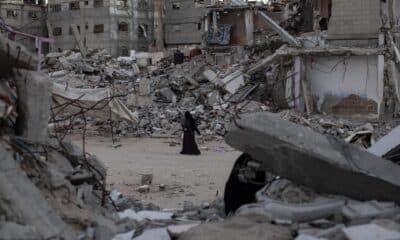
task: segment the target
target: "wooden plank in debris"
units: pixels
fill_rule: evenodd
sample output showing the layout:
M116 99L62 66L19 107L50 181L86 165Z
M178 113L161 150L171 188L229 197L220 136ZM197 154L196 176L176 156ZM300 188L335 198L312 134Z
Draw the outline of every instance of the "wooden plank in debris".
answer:
M293 56L291 57L298 56L306 56L310 55L317 56L341 56L341 55L360 56L382 55L388 50L385 48L352 48L348 47L332 48L305 48L303 49L287 47L287 45L285 45L275 51L275 53L266 58L262 60L254 66L250 68L247 72L247 74L254 74L265 69L269 65L282 57Z

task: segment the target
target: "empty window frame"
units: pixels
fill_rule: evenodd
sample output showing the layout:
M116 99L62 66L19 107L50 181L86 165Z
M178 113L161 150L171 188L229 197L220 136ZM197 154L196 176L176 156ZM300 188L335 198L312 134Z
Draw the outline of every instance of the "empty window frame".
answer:
M174 25L173 28L173 32L180 32L181 30L181 26L179 25Z
M148 8L148 4L146 0L140 0L138 3L138 9L141 10L146 10Z
M126 46L122 46L121 48L120 46L120 55L123 56L129 56L129 51L127 47Z
M28 14L29 17L33 19L38 19L38 15L37 12L33 11L29 11Z
M104 24L96 24L95 26L94 24L93 32L96 33L103 33L104 31Z
M181 6L181 4L179 3L172 3L172 9L177 10L179 10Z
M17 10L7 10L6 14L7 16L7 18L15 18L19 15L18 14Z
M53 4L51 5L50 6L50 11L53 12L60 12L61 10L61 4Z
M122 32L127 32L129 28L129 27L128 23L124 22L120 22L118 25L118 30Z
M61 36L62 34L62 28L60 27L56 27L54 28L53 29L53 36Z
M94 0L93 7L98 8L99 7L103 7L104 5L104 4L103 0Z
M70 2L69 6L70 8L70 10L79 10L80 8L79 1L73 1L75 2Z

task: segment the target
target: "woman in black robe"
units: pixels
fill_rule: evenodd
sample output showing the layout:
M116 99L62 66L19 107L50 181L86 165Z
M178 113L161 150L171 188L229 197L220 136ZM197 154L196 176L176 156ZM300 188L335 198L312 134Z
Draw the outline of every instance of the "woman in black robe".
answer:
M196 125L195 119L194 119L190 113L190 112L186 111L184 116L184 120L182 124L183 130L184 131L183 144L181 154L190 155L200 155L200 152L197 145L195 141L195 132L200 133Z

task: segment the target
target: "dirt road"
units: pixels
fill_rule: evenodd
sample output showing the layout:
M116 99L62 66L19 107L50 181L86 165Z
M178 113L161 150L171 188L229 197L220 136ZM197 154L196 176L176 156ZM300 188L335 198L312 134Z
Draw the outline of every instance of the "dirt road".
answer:
M171 139L130 138L121 140L121 146L117 148L112 147L111 138L91 137L87 139L87 151L95 155L106 164L108 171L108 181L110 189L116 189L120 191L125 195L140 199L146 202L151 202L164 208L174 208L182 206L185 201L190 201L196 204L212 201L218 196L223 196L224 185L230 172L234 162L240 154L221 141L210 142L200 146L203 155L197 156L185 156L179 154L180 149L179 145L171 144ZM153 182L149 193L140 193L135 190L141 185L141 174L146 174L148 173L153 174ZM161 191L159 187L160 183L165 185L165 190ZM72 138L79 144L79 137Z

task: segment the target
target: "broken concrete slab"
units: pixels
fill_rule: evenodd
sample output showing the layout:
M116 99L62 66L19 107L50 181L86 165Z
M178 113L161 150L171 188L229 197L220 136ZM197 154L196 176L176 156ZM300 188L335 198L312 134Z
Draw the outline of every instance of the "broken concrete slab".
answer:
M21 136L33 142L46 142L48 135L47 131L48 125L48 119L50 118L51 98L51 93L52 83L49 77L42 73L24 70L15 70L14 73L18 97L18 116L16 124L16 131L17 135Z
M34 56L22 45L6 38L6 35L1 34L0 37L0 74L5 74L9 73L14 68L21 68L26 69L33 70L37 67L38 61L37 57Z
M221 83L225 90L232 94L234 94L240 87L244 85L244 76L242 72L240 71L235 71L221 80Z
M169 240L171 239L166 229L167 228L155 228L157 229L153 229L147 230L141 235L133 239L136 240L156 240L154 239L161 240Z
M380 157L382 157L387 154L392 150L399 147L400 145L400 126L399 126L394 129L388 134L386 135L368 149L369 152L376 155Z
M117 234L117 235L112 238L112 240L131 240L133 237L135 233L135 230L131 230L133 231L130 231L126 233Z
M205 78L209 81L217 85L221 84L220 83L219 78L218 80L218 75L213 71L209 69L203 72L204 79Z
M5 149L3 145L0 145L0 158L1 162L0 167L0 211L10 220L17 222L22 222L35 228L41 239L48 239L56 236L68 239L76 239L73 229L66 225L59 215L51 209L42 193L36 187L28 178L25 172L23 172L17 164L10 152ZM34 207L32 207L32 203L34 203Z
M225 139L228 144L237 149L250 155L254 159L260 162L265 169L299 184L307 186L319 192L324 193L343 195L362 200L375 200L400 202L400 166L380 158L363 150L332 137L319 134L307 128L282 119L279 114L263 113L242 114L232 125Z
M295 238L295 240L328 240L324 238L318 238L311 236L302 234Z
M167 88L163 88L159 90L159 95L163 101L170 103L175 103L177 101L177 97L173 91L171 89Z
M146 96L150 95L152 90L151 89L151 82L149 78L142 78L139 83L139 95L142 96Z
M293 223L296 222L307 222L328 217L333 215L337 212L339 212L341 208L344 204L343 200L330 199L321 197L317 199L310 203L294 204L287 203L271 200L259 203L245 205L238 209L236 213L238 215L259 214L264 216L272 221L284 221Z
M211 224L203 224L188 231L179 238L181 240L204 240L206 235L206 240L219 240L223 239L236 240L240 240L244 239L249 240L270 239L279 240L288 240L292 239L291 232L289 228L273 225L269 223L261 216L254 215L252 216L236 216L222 222Z
M158 220L171 220L174 214L169 212L153 211L141 211L137 213L139 216L145 219L148 219L153 221Z
M346 228L342 230L347 238L350 240L378 240L400 239L400 232L391 231L381 227L375 224L367 224L365 225L357 226Z
M400 209L395 203L389 202L384 202L371 201L367 202L350 202L345 205L341 210L342 215L348 220L354 223L367 222L375 218L380 218L393 217L400 213Z
M26 239L39 239L41 238L34 227L30 226L21 225L13 222L3 222L5 223L0 223L0 235L2 240Z
M175 239L179 239L182 235L191 229L195 227L199 226L199 223L193 223L195 224L190 224L176 225L172 225L167 227L167 230L171 237L171 238Z

